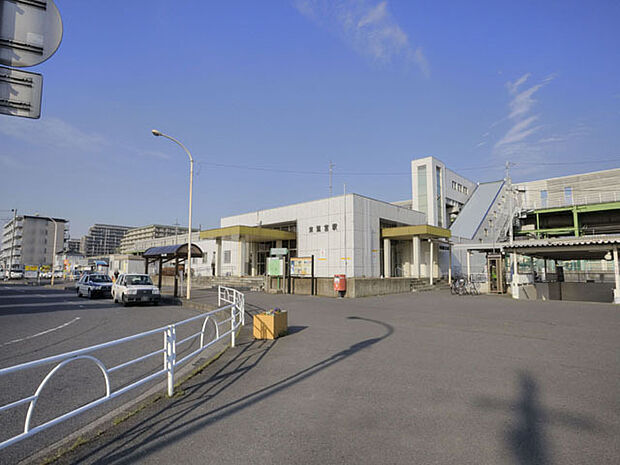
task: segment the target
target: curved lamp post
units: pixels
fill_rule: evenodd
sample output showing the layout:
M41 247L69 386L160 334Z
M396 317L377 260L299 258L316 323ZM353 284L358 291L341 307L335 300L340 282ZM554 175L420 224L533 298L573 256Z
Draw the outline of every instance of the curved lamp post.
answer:
M192 215L192 205L193 171L193 164L194 162L190 152L181 142L174 138L165 134L158 130L154 129L151 131L154 136L162 136L178 144L188 155L190 162L189 194L189 206L188 245L187 268L187 278L186 299L190 300L191 284L191 253Z

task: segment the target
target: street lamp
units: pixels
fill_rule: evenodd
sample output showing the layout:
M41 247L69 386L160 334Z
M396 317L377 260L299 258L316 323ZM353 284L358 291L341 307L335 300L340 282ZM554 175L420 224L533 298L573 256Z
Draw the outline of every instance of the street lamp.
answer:
M187 267L187 278L186 299L190 300L191 284L191 249L192 219L192 199L193 177L193 159L189 151L181 142L174 138L165 134L158 130L152 129L152 134L157 137L162 136L178 144L188 155L190 162L189 194L189 207L188 244Z

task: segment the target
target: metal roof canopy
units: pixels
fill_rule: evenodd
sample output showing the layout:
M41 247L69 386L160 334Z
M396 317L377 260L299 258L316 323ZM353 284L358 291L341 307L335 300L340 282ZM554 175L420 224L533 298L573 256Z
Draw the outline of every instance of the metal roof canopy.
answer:
M180 262L187 261L188 249L188 243L156 247L151 247L144 252L143 257L145 260L145 274L148 274L148 268L150 264L158 263L158 286L161 292L162 284L162 272L163 264L173 260L175 261L174 288L174 297L178 296L178 267ZM191 258L199 258L203 256L203 252L200 247L192 243L191 248Z
M611 251L614 247L620 246L620 236L584 236L577 238L528 240L526 241L516 241L511 245L507 244L503 245L504 251L508 253L513 252L520 254L538 258L558 260L592 260L603 259L607 253Z
M172 258L186 259L188 250L187 243L179 244L166 246L152 247L146 250L143 255L144 258L159 258L174 259ZM191 255L192 258L199 258L203 256L203 252L200 247L195 244L192 244Z
M431 239L443 238L448 239L451 237L451 233L449 229L434 226L426 224L422 225L402 226L383 228L381 230L381 238L404 240L411 239L415 236L426 239Z
M228 239L235 240L241 236L250 242L262 242L280 240L295 240L298 235L294 232L261 227L240 225L226 227L200 231L200 239Z

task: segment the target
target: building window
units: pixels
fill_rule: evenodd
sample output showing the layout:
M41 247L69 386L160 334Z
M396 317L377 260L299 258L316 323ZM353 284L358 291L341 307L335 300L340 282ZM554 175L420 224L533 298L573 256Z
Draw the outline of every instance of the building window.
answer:
M309 228L309 233L312 233L313 232L313 228L311 225Z
M488 237L488 229L485 228L484 231L484 236L487 237Z
M573 187L565 187L564 190L565 200L567 204L571 204L573 203L572 188Z
M428 215L427 183L427 179L426 166L418 166L417 173L417 185L418 207L419 211Z
M224 264L230 264L231 262L231 251L229 250L225 250L223 254L223 260Z
M333 223L332 226L332 230L335 231L337 230L337 223Z
M541 206L544 208L548 207L547 206L548 194L547 190L543 190L540 192Z
M443 216L442 193L442 175L440 167L436 167L436 181L437 203L437 226L443 227Z
M321 231L321 227L322 226L318 225L316 227L316 232L320 232Z
M452 181L452 186L453 190L457 190L457 187L458 185L456 181Z
M465 186L463 186L463 193L467 195L468 193L468 188Z
M329 231L329 227L326 223L326 225L324 225L324 231L327 232Z

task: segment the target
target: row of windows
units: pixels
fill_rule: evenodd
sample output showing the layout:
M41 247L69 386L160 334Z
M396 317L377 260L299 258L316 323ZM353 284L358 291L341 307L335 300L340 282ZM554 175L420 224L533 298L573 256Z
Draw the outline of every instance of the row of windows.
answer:
M574 203L573 202L573 196L572 187L565 187L564 190L564 197L565 203L570 204ZM540 193L541 204L542 208L547 207L548 194L548 190L541 190Z
M315 227L311 226L308 228L308 232L311 233L315 231L317 232L321 232L321 225L318 225L314 228ZM329 231L329 225L325 224L323 228L324 233ZM333 223L332 226L332 230L335 231L337 230L337 223Z
M463 193L467 195L468 193L468 187L465 186L455 181L452 181L452 188L457 191Z

